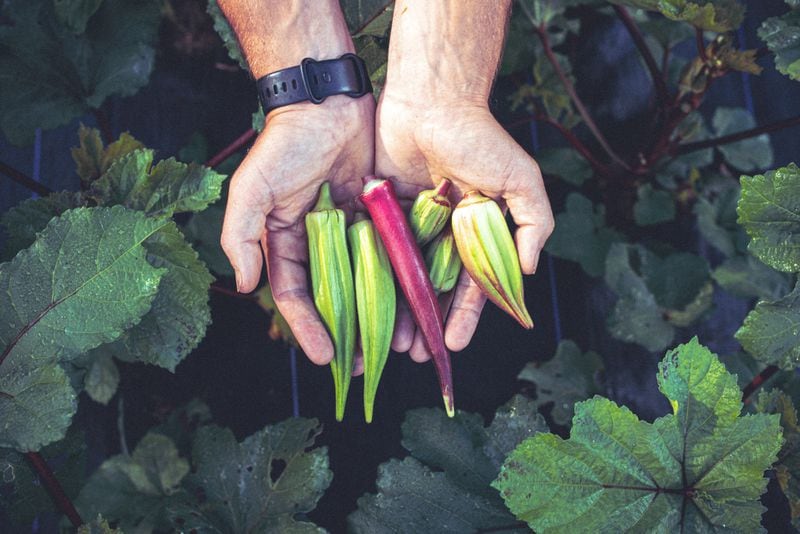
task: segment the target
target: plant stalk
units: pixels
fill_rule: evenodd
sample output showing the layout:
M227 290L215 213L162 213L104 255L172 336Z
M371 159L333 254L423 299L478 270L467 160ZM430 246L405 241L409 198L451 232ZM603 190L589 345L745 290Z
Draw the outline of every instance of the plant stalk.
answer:
M780 370L777 366L771 365L765 368L748 383L742 391L742 402L746 404L750 402L753 394Z
M58 508L70 521L75 528L81 527L84 523L73 503L64 491L62 486L55 476L53 472L39 452L29 452L24 454L38 476L51 498Z
M41 196L46 196L53 192L53 191L44 185L34 180L20 171L0 161L0 171L12 180L20 185Z
M230 156L241 149L256 137L257 133L254 129L250 128L206 162L205 166L212 168L217 166L227 159Z
M732 143L764 134L781 130L800 125L800 115L795 117L790 118L779 121L717 138L678 145L673 153L677 156L704 149Z

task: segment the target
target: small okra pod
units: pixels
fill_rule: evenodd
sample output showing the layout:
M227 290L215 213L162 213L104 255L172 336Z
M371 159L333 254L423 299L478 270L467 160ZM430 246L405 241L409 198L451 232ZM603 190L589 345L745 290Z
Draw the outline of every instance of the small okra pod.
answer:
M464 266L473 280L487 296L494 303L517 320L525 329L533 328L533 322L525 306L521 268L515 245L502 212L497 204L491 199L474 190L467 192L453 211L452 220L452 227L458 251Z
M334 380L336 420L341 421L344 416L346 400L352 374L356 335L356 309L353 277L347 245L344 211L335 208L330 193L330 185L326 182L321 186L318 200L313 210L306 215L305 223L308 236L309 260L314 304L331 338L334 348L334 357L330 364Z
M457 251L454 237L451 228L446 228L443 232L438 235L429 246L426 252L425 259L426 263L433 287L437 294L445 293L453 289L457 282L462 266L462 262Z
M436 188L428 190L424 190L419 193L412 206L409 216L409 222L416 241L421 246L431 241L443 230L449 219L452 209L451 204L447 197L452 182L448 179L443 178Z
M364 367L364 412L367 423L372 422L375 397L379 383L389 352L394 329L396 304L396 291L391 267L385 247L372 221L358 214L354 223L349 227L347 232L353 261L356 301L360 338Z

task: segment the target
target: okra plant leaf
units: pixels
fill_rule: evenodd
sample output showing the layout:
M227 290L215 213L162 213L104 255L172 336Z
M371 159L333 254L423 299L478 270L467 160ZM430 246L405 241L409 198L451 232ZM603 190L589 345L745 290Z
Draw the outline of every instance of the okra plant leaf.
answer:
M769 267L753 256L748 255L729 258L713 271L712 276L715 282L725 290L734 295L743 298L757 298L770 301L777 300L789 292L791 287L789 277L785 273L781 273Z
M169 526L164 517L164 507L181 492L180 485L190 468L187 460L180 457L174 444L169 438L160 434L148 433L140 441L131 455L120 454L107 460L92 474L74 503L83 517L95 517L99 514L118 525L126 534L151 532L155 529L165 529Z
M737 29L742 23L744 16L744 6L736 0L698 0L694 1L684 0L609 0L611 3L630 6L659 12L669 19L688 22L700 29L718 32L725 32Z
M734 378L713 354L695 339L668 352L658 368L659 389L669 399L674 411L650 423L641 421L629 410L599 396L577 404L569 440L545 432L524 441L508 458L494 484L514 514L537 532L668 532L763 531L760 523L763 507L758 500L768 484L763 472L776 460L782 441L778 415L741 415L741 393Z
M77 531L77 534L124 534L121 529L113 528L109 525L108 521L102 517L102 514L98 514L96 518L91 521L80 526Z
M800 272L800 168L792 162L787 166L759 175L741 177L742 191L737 210L739 223L744 227L751 239L748 250L766 264L780 271L791 272Z
M83 185L87 186L106 172L117 159L136 150L145 148L143 144L126 132L122 133L118 139L105 147L98 129L86 127L82 123L78 132L79 146L71 149L72 157L76 164L77 172Z
M788 500L792 523L795 528L800 527L800 425L798 425L798 415L792 399L785 392L775 389L770 390L762 390L759 394L755 406L757 413L779 414L784 439L784 443L778 455L778 460L774 467L780 487Z
M214 28L221 38L230 58L238 64L244 71L249 72L249 67L239 45L238 41L232 28L219 7L217 0L209 0L206 9L208 13L212 18Z
M704 192L704 196L699 196L693 208L693 212L696 216L698 228L702 236L715 248L729 258L733 257L738 252L745 252L749 239L741 225L737 224L736 208L740 193L739 183L731 184L726 183L720 190L709 193Z
M736 169L747 172L769 168L773 163L773 152L769 137L766 133L758 136L728 144L720 145L718 148L726 160ZM752 114L744 108L735 108L717 107L711 122L717 136L720 137L756 127L756 121Z
M24 144L32 142L36 128L50 129L62 125L99 107L111 95L129 96L147 83L154 64L154 44L160 17L159 2L151 0L105 0L87 21L85 31L75 34L80 21L66 25L58 19L53 0L13 0L4 3L0 12L7 23L0 25L0 129L13 144Z
M202 340L211 321L208 291L214 279L200 260L197 253L186 241L174 222L170 221L143 243L150 264L165 271L150 310L137 325L125 332L110 348L121 359L154 364L172 371Z
M74 34L80 34L85 31L87 23L90 18L99 8L104 0L53 0L54 8L57 19Z
M119 371L110 353L106 352L94 358L84 378L84 388L91 399L106 406L116 392L120 381Z
M789 4L795 9L779 17L773 17L766 19L758 30L758 36L766 43L769 50L775 54L775 65L778 71L794 80L800 81L800 11L798 3Z
M617 294L618 299L607 322L608 329L612 336L623 341L636 343L652 351L662 350L671 343L675 333L674 327L667 321L652 291L648 287L642 274L634 269L633 264L641 264L653 255L640 246L615 243L608 252L605 269L605 278L607 285Z
M85 206L86 201L82 193L66 192L53 192L45 197L26 200L6 211L0 218L0 225L4 226L7 239L3 258L9 260L21 250L27 248L35 241L37 233L44 229L49 221L69 209Z
M374 33L379 33L383 29L384 33L391 21L391 7L393 2L390 0L340 0L340 4L346 21L351 34L360 34L374 21L383 17L380 24L372 29ZM389 12L389 19L386 21L386 13Z
M489 485L498 473L504 457L523 439L547 428L534 402L517 395L498 411L492 424L486 428L478 415L458 412L455 418L448 418L441 409L417 409L409 412L402 427L403 445L411 455L403 460L392 460L379 466L377 486L378 493L364 495L358 501L358 509L348 517L349 530L355 533L415 533L420 532L463 533L503 527L504 532L528 532L524 525L516 523L504 506L498 494Z
M800 345L797 338L800 333L800 282L792 292L780 299L772 302L765 301L759 302L753 310L746 317L743 326L736 332L736 339L741 343L743 348L761 362L776 365L788 370L793 369L800 364Z
M295 515L312 511L332 480L332 473L328 467L327 449L323 447L311 449L321 430L317 420L294 418L275 425L269 426L238 443L229 430L214 426L206 426L199 429L194 437L192 457L193 471L185 483L189 491L174 503L169 505L167 513L171 522L186 530L196 529L201 532L262 532L267 533L324 532L310 522L295 519Z
M594 206L589 199L578 193L571 193L567 198L564 212L557 214L556 219L555 230L545 246L548 252L558 257L578 262L586 273L594 277L601 276L605 269L605 260L612 243L623 240L623 236L618 232L605 226L605 208L601 205Z
M574 404L601 392L600 375L604 370L603 361L597 353L590 351L583 353L574 341L568 340L560 342L553 358L544 362L528 363L519 374L518 379L535 383L537 403L541 404L553 403L551 416L558 425L568 425L572 419Z
M58 512L56 506L23 454L11 449L0 449L0 506L6 514L12 525L12 532L31 532L34 521L39 514L50 512ZM64 439L43 448L40 453L45 459L62 486L67 496L73 499L77 496L86 478L85 474L87 458L86 441L83 433L72 426Z
M637 200L633 207L635 223L641 226L646 226L653 225L674 220L676 211L673 195L667 191L654 189L651 184L646 184L638 188L637 193Z
M593 170L587 161L575 150L571 148L561 147L563 148L547 148L543 149L536 155L536 159L543 173L547 175L559 176L566 182L577 187L581 186L584 182L593 176Z
M0 343L4 348L0 364L0 372L15 360L28 359L45 362L67 360L101 344L115 340L126 329L137 323L150 308L165 270L148 264L143 243L168 225L167 221L148 218L141 213L117 206L110 208L80 208L68 211L51 221L31 247L18 254L13 261L0 265Z
M220 245L220 239L225 208L225 202L217 201L206 209L193 215L183 228L183 232L187 239L198 253L200 258L207 266L212 273L221 276L234 276L234 272L225 254Z
M181 163L172 158L153 164L154 151L147 149L139 149L119 158L113 163L106 173L93 184L92 194L100 205L111 205L120 204L130 208L142 211L151 216L171 216L175 213L202 211L219 198L222 184L227 177L201 165Z

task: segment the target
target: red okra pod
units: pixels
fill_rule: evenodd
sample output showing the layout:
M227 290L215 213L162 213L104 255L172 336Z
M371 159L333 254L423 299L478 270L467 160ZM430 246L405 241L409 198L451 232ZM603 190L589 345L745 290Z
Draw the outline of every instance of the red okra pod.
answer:
M416 323L432 356L438 376L443 398L448 415L452 417L454 413L452 374L449 354L444 341L443 317L421 252L398 201L391 181L378 178L374 176L363 177L364 187L359 198L367 209L384 244L397 279Z

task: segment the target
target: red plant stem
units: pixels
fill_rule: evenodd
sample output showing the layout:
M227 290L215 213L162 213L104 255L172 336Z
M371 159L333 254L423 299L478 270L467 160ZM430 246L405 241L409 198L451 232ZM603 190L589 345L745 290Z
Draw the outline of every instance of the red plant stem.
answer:
M66 494L53 472L42 456L37 452L27 452L25 456L35 471L53 501L61 512L67 516L73 526L77 528L84 524L84 522L70 499Z
M748 383L742 391L742 402L746 404L750 402L752 395L765 383L774 375L779 371L778 366L770 365L765 368Z
M45 196L53 192L51 189L29 177L20 171L0 161L0 171L17 183L38 194L41 196Z
M431 354L436 368L443 397L448 415L452 417L454 413L452 374L450 356L444 341L443 317L423 257L397 198L391 181L379 179L374 176L365 176L364 181L364 188L359 198L366 207L383 242L398 281L408 303L409 308Z
M620 19L625 26L641 55L649 71L655 87L658 103L665 103L668 99L668 95L666 82L664 76L660 70L655 59L645 41L643 36L635 22L625 7L618 5L614 5L613 8Z
M250 128L206 162L205 166L213 168L220 164L233 154L241 149L251 141L258 134L254 129Z
M609 157L617 164L626 170L630 170L628 164L619 157L614 151L599 129L582 101L578 95L572 83L561 66L552 49L546 29L542 25L534 28L542 43L546 57L553 67L555 72L575 106L586 125L592 133L597 141Z
M92 113L98 125L105 144L108 145L112 143L114 139L108 116L101 108L92 108Z
M674 155L681 155L700 150L731 143L754 137L760 135L773 132L800 125L800 116L796 116L791 118L757 127L717 138L678 145L674 151Z
M702 62L708 62L708 58L706 52L706 48L703 35L703 30L696 28L695 34L696 40L696 44L698 52L698 56L704 61Z

